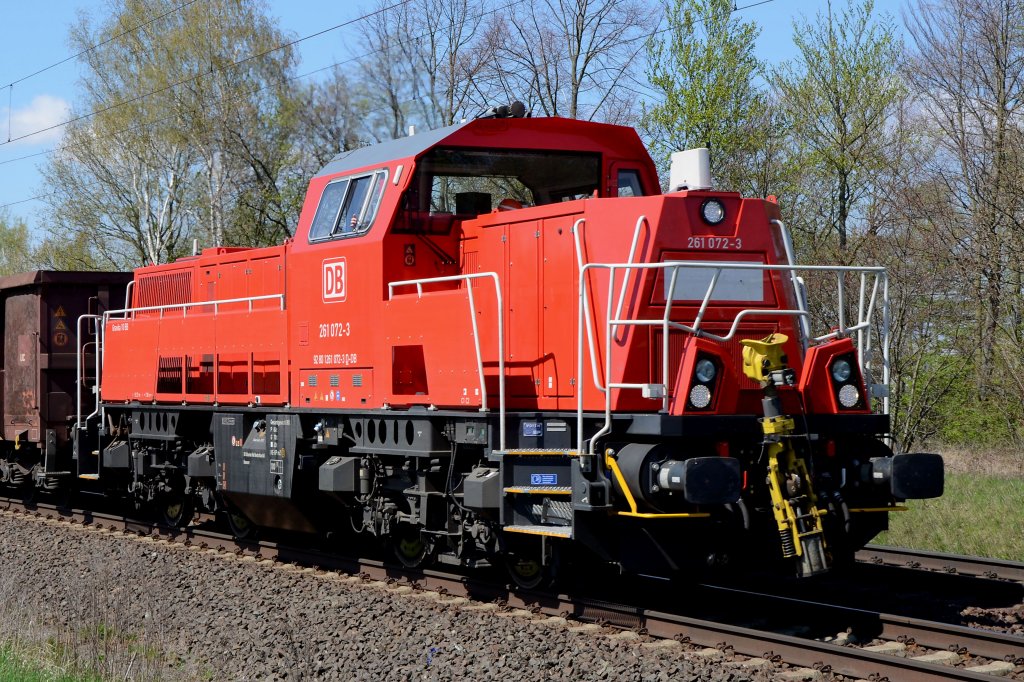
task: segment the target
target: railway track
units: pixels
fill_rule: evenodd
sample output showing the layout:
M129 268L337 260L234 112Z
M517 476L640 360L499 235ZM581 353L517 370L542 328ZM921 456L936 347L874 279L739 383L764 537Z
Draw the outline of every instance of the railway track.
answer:
M857 560L866 563L932 571L1014 581L1024 583L1024 562L1019 562L936 552L877 545L869 545L857 553Z
M313 548L287 545L268 540L243 542L215 530L207 522L181 530L164 528L154 522L83 509L67 510L43 503L27 506L15 500L0 497L0 507L9 513L60 520L78 525L164 539L199 550L228 552L254 560L272 562L314 571L356 574L381 586L437 594L441 598L492 603L523 617L561 617L703 648L702 656L737 654L747 658L750 666L784 663L804 669L808 677L830 673L854 678L878 680L992 680L1004 675L1024 679L1024 637L751 590L710 585L694 585L688 593L686 602L704 604L707 612L696 615L684 608L664 609L665 602L642 596L624 603L611 603L583 593L574 595L515 591L498 581L441 570L411 570L376 559L347 557ZM780 622L764 623L751 622L750 613L786 614ZM834 634L842 628L854 635L827 642L815 635L830 628ZM957 570L967 573L988 570L968 565L966 556ZM896 549L886 555L891 563L905 564ZM878 563L877 547L865 549L871 563ZM801 628L798 623L816 623L816 628ZM995 574L1003 580L1009 572Z

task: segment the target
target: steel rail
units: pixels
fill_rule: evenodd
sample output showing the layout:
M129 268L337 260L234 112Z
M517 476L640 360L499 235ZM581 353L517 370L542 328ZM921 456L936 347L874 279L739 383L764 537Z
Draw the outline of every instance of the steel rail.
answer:
M714 585L701 585L702 589L746 605L759 604L765 613L807 613L819 619L832 618L869 629L874 637L888 641L898 641L931 649L968 652L974 656L1003 661L1019 661L1024 665L1024 637L1001 632L911 617L793 597Z
M967 575L993 579L999 579L1024 582L1024 562L962 555L878 545L868 545L856 554L857 561L868 563Z
M347 557L314 549L284 546L270 541L247 542L201 528L170 529L153 522L86 510L64 510L48 504L29 505L7 498L0 498L11 509L35 516L59 517L77 524L108 527L139 535L158 537L205 549L219 549L260 559L309 566L317 570L336 570L387 583L397 581L450 596L496 601L504 606L528 610L539 615L563 616L625 628L632 628L658 638L669 638L695 645L730 650L738 654L860 678L899 680L993 680L993 676L965 668L948 666L778 633L654 610L639 606L607 603L591 598L523 591L519 592L480 578L427 569L409 569L372 559ZM1024 650L1024 638L841 607L737 590L741 598L781 600L775 603L846 612L858 618L881 618L884 636L938 648L956 647L984 657L1012 659Z

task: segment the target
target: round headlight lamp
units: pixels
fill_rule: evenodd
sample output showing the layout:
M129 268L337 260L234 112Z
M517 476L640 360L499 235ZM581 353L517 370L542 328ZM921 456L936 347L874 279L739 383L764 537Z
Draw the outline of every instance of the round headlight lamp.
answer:
M852 368L850 362L844 359L839 359L832 364L831 373L834 380L838 383L846 382L850 377L852 373Z
M858 389L852 384L846 384L840 389L838 397L841 405L846 408L853 408L859 401L860 397Z
M691 389L689 396L690 403L697 409L703 409L710 405L712 395L710 390L705 384L695 384Z
M698 360L695 366L695 377L700 383L707 384L711 383L714 379L716 375L716 369L715 365L712 361L705 358Z
M701 215L704 221L711 225L716 225L722 222L725 217L725 208L721 201L714 199L708 199L701 204Z

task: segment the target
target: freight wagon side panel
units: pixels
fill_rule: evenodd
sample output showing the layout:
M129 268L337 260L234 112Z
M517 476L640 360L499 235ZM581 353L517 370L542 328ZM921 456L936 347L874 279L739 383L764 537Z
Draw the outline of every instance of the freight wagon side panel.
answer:
M4 437L41 444L48 429L54 430L58 447L68 442L70 421L75 412L79 344L77 324L79 316L121 306L130 275L126 273L67 272L37 271L0 278L4 314L3 335L4 366L2 398L5 411ZM86 393L91 390L93 347L87 343L83 371L86 381Z
M39 296L36 292L18 293L8 296L4 306L7 334L4 340L5 357L9 359L5 367L4 380L4 403L6 410L4 425L4 437L9 440L20 438L38 442L40 433L39 408L39 358L40 344L39 337L40 321Z

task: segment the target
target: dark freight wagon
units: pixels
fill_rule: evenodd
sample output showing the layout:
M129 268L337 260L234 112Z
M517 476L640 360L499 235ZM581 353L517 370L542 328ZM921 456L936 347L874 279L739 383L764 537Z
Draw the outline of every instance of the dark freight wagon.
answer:
M0 481L18 484L31 476L44 478L50 489L71 471L70 429L75 418L77 356L79 345L77 324L80 316L123 307L130 273L34 271L0 278L0 293L4 314L1 328L3 342L0 360L2 383L0 414L4 415L0 460ZM94 381L94 363L91 359L83 364L84 391L90 391Z

